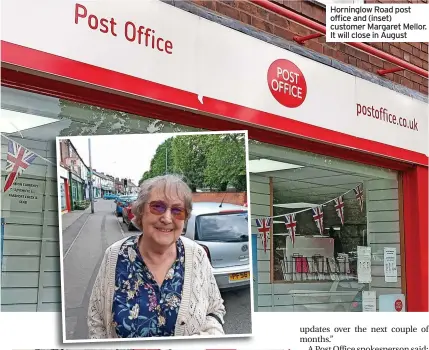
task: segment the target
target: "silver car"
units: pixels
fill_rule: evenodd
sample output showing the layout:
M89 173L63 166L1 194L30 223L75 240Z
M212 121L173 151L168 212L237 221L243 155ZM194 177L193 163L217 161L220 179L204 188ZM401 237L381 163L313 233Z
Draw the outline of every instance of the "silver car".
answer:
M246 207L224 203L202 202L193 203L192 214L184 231L183 235L195 241L204 248L212 264L213 270L219 289L233 289L250 285L250 267L249 254L250 244L249 240L248 215Z

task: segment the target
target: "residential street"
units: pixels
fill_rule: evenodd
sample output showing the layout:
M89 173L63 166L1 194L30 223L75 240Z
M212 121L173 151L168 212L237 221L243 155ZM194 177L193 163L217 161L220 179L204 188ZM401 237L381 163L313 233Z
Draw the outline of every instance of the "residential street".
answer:
M99 199L95 203L95 213L91 215L88 209L84 212L65 214L77 216L74 223L68 225L63 232L64 273L65 315L67 339L88 339L86 322L88 302L92 289L104 252L108 246L126 236L136 234L136 230L129 233L121 218L117 218L114 214L115 203L109 200ZM226 334L234 334L251 333L251 320L250 293L249 289L223 293L227 312L225 327Z

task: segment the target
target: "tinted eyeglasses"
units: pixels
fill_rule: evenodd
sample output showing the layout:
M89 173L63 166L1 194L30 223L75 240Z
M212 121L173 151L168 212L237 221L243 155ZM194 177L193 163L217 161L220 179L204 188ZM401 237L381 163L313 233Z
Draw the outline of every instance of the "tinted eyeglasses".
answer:
M161 215L165 213L169 207L168 206L165 202L161 201L153 201L149 203L149 209L151 213L157 215ZM186 218L186 210L184 207L178 206L171 206L170 209L171 215L176 219L181 220L185 220Z

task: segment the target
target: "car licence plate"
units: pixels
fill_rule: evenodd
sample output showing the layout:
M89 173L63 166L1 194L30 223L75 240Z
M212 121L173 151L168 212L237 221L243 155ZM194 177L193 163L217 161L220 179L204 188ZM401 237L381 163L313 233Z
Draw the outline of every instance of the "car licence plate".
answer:
M250 272L244 272L240 273L234 273L229 275L229 282L231 283L238 282L250 279Z

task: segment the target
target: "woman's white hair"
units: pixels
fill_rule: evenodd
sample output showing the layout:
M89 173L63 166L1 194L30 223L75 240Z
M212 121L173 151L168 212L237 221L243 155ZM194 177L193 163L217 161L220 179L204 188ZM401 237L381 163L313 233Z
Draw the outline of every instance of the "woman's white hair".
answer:
M146 180L142 182L138 196L132 207L132 212L134 216L132 222L138 229L142 230L141 225L143 217L144 206L149 200L151 192L155 189L163 189L166 197L168 198L169 194L176 192L178 198L182 199L184 203L184 207L186 211L186 220L188 219L192 211L192 191L180 175L170 174L167 175L157 176Z

